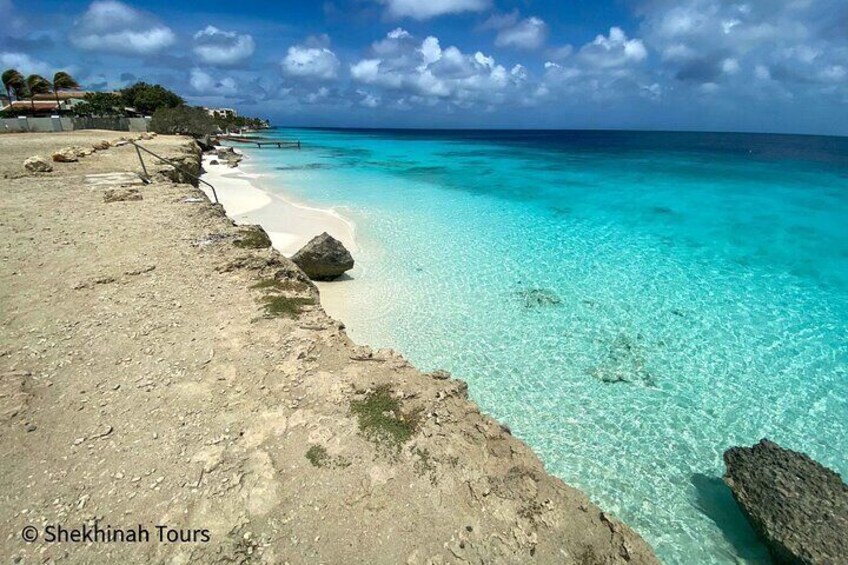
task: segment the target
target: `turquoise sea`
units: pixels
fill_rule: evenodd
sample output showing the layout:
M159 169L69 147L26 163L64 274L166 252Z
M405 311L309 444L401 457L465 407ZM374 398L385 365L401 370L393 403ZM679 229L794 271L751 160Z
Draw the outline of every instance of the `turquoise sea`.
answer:
M302 140L302 150L248 149L251 165L272 176L263 183L316 206L333 207L356 223L358 249L345 321L350 335L359 343L397 349L423 370L443 368L468 381L472 399L535 449L549 470L639 531L667 564L764 562L768 559L721 481L725 448L752 444L765 437L806 453L844 475L848 474L848 139L804 136L640 132L311 130L276 129L268 135Z

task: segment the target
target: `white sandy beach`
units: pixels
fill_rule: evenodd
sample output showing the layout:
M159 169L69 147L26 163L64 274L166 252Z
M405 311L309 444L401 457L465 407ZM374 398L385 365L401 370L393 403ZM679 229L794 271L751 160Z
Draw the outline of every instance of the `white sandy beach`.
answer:
M231 168L224 164L211 165L214 156L204 156L203 165L205 173L201 178L213 185L228 215L240 224L261 224L268 233L274 248L287 256L291 256L313 237L325 231L340 241L351 251L356 251L354 224L333 210L312 207L296 202L279 192L265 187L262 181L262 175L249 170L250 166L244 161L236 168ZM209 190L201 184L201 189Z
M211 165L211 161L217 158L212 155L204 155L202 179L215 187L218 197L228 216L239 224L260 224L268 234L275 249L289 258L316 235L326 232L343 243L356 259L357 248L354 223L332 209L321 209L291 200L276 186L272 188L263 183L263 175L250 169L248 154L236 168L231 168L225 164ZM345 279L336 281L316 283L320 291L322 305L330 315L343 320L345 316ZM212 199L211 191L201 183L200 188Z

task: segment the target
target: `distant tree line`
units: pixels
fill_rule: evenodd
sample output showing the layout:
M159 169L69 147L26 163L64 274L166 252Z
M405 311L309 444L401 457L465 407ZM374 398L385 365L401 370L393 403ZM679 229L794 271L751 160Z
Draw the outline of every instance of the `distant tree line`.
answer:
M186 105L184 100L180 96L158 84L154 85L143 82L138 82L117 92L92 92L86 93L81 103L74 106L73 113L78 116L95 117L125 117L134 113L144 115L151 115L161 108L173 108Z
M154 85L143 82L139 82L116 93L87 93L82 104L75 105L74 114L82 116L126 116L129 109L143 115L153 116L149 128L157 133L170 134L182 134L200 136L246 128L257 129L268 127L267 122L262 119L219 114L212 116L204 108L188 106L180 96L158 84Z
M257 118L253 118L240 116L224 115L226 116L216 115L213 119L218 127L224 132L237 131L245 128L254 129L260 129L269 127L267 121Z
M72 106L71 111L75 116L88 117L125 117L135 114L151 116L150 130L164 134L183 134L200 136L249 128L256 129L268 127L267 122L261 119L229 115L210 115L204 108L187 106L182 97L160 85L138 82L117 92L87 92L81 102ZM59 104L59 91L80 89L77 81L66 72L56 72L52 81L35 74L24 77L17 69L8 69L2 75L3 84L10 100L31 100L31 113L35 113L35 96L54 92ZM21 113L22 109L16 109L15 114Z

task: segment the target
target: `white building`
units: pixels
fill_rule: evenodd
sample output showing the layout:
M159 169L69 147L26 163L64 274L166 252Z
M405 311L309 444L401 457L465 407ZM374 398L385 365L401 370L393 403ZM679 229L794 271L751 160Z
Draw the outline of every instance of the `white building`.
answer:
M211 116L216 118L219 117L238 117L237 111L231 108L212 108L204 107L204 110Z

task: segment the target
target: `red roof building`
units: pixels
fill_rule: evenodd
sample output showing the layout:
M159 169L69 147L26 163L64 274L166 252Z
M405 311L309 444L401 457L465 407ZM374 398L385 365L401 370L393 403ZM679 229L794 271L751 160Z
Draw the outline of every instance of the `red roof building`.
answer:
M0 111L14 113L19 112L23 115L50 116L58 113L59 104L55 101L39 100L33 100L35 101L23 100L14 101L0 109ZM66 109L63 105L62 109Z

